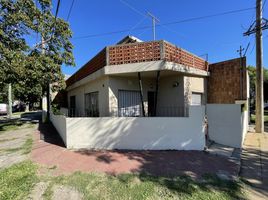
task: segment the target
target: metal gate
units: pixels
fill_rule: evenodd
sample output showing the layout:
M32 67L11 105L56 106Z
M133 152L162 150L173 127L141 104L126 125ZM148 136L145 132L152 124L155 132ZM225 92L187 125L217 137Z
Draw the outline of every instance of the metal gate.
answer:
M136 117L141 115L141 105L140 92L138 91L123 90L119 90L118 93L118 115L122 117Z

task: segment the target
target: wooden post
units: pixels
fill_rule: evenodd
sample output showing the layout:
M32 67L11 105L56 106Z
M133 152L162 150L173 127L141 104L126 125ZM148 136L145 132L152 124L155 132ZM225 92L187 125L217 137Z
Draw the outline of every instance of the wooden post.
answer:
M262 58L262 29L261 25L262 17L262 1L260 0L256 0L256 132L259 133L263 133L264 131L264 115L263 117L264 111L264 107L263 88L263 68L262 63L263 65Z

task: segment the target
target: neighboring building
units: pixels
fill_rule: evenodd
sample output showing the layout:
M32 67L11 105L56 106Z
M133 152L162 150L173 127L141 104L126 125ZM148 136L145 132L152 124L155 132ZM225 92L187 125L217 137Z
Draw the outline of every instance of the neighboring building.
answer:
M114 46L110 46L105 48L73 75L67 81L68 102L69 112L71 116L89 116L93 117L114 116L186 116L188 113L188 105L200 105L206 103L206 78L208 75L208 63L201 58L163 40L159 41L143 42L138 39L131 36L128 36Z

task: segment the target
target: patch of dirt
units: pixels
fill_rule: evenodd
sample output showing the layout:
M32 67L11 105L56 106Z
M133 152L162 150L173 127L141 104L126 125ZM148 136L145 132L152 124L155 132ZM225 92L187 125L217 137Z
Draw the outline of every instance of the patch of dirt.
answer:
M19 151L11 153L5 153L4 155L0 155L0 168L5 168L9 167L14 164L21 162L28 159L29 157L29 156L25 154L21 154L21 152Z
M0 135L0 146L0 168L5 168L17 163L21 162L27 159L29 159L29 156L25 154L24 155L20 149L30 137L32 137L33 132L36 130L37 126L35 126L31 128L25 128L21 127L21 128L17 130L13 130L2 132Z
M82 194L80 193L76 190L68 186L56 185L53 188L53 193L52 200L81 200L82 198Z
M28 198L30 200L42 200L43 198L43 196L42 196L45 191L47 188L49 184L49 182L40 182L38 183L37 183L31 193Z

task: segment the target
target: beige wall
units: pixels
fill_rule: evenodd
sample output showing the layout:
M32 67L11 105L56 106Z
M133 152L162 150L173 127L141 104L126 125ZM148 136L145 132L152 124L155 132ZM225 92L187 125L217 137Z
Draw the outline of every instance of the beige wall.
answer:
M138 76L136 78L134 77L124 77L114 76L110 76L109 79L109 101L110 111L112 111L117 110L118 104L118 90L131 90L138 91L140 90ZM148 91L155 91L155 80L151 78L143 78L142 76L143 95L144 99L145 110L147 114L147 110L148 100L147 95Z
M190 92L190 96L192 93L200 93L204 94L202 96L202 103L203 105L206 104L207 95L206 92L207 94L206 90L207 92L206 86L207 88L206 83L207 82L206 78L190 77L189 78L190 82L190 86L189 88ZM191 95L190 97L190 103L191 101Z
M99 106L100 116L108 116L108 112L117 114L118 100L118 90L130 90L139 91L139 82L138 77L109 76L104 76L88 83L68 91L68 102L70 107L70 96L76 95L76 106L77 114L83 116L85 102L84 101L84 95L87 93L99 91ZM200 78L186 77L182 75L160 76L157 105L157 113L162 113L165 109L165 112L169 110L178 109L183 109L185 104L186 86L186 80L188 80L190 93L189 94L191 97L191 92L197 92L204 93L205 89L205 83L204 78ZM142 77L143 90L145 110L146 114L148 109L148 99L147 97L148 91L155 91L155 86L156 82L155 78ZM174 86L177 82L178 86Z
M108 101L109 103L108 96L108 76L107 78L106 76L90 82L89 82L86 84L78 87L69 91L68 92L68 106L70 106L70 96L76 96L76 109L78 113L76 114L83 116L85 108L85 101L84 103L85 98L85 94L93 92L99 92L99 106L100 116L104 116L108 114Z
M203 78L194 77L190 77L190 88L191 92L193 92L204 93L205 91L205 79Z
M173 106L173 108L176 107L184 107L184 95L183 76L181 75L175 75L177 76L172 76L160 77L159 86L158 98L157 107L157 112L162 112L166 107L170 107L171 110ZM178 84L175 88L174 86L177 82Z

